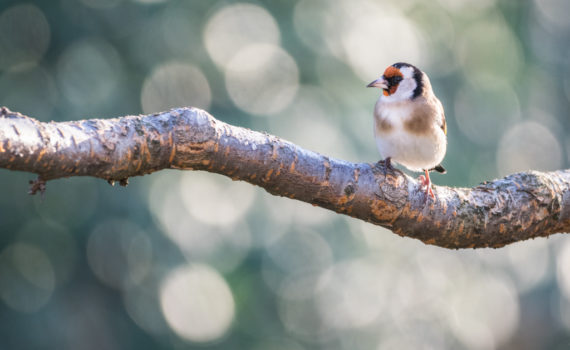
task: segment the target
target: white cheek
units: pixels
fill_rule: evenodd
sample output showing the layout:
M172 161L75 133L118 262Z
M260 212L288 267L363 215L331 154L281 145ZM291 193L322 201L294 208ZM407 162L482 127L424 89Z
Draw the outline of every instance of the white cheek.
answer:
M406 67L402 67L400 70L402 73L404 77L404 78L408 79L413 77L414 72L413 68L405 66Z
M413 91L415 90L416 86L415 82L411 79L405 79L399 84L395 93L387 96L383 95L380 96L380 101L387 104L392 103L399 102L411 99L413 95Z
M401 82L399 87L398 90L400 90L405 93L413 92L413 91L415 88L415 82L411 79L406 79Z
M407 91L406 87L401 85L400 85L394 94L386 96L382 95L381 100L386 103L390 103L399 102L410 99L412 95L412 91Z

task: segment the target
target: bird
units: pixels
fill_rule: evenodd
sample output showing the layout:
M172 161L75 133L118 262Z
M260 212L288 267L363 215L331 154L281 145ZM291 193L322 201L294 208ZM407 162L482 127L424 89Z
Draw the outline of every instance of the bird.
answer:
M447 145L447 128L443 105L434 93L428 76L414 65L403 62L398 62L386 68L382 76L366 86L380 88L382 91L374 107L374 136L378 150L384 159L385 169L393 169L392 162L400 164L414 172L425 172L419 178L422 188L426 188L425 201L430 196L435 199L429 172L434 170L443 173L447 172L441 164L446 153Z

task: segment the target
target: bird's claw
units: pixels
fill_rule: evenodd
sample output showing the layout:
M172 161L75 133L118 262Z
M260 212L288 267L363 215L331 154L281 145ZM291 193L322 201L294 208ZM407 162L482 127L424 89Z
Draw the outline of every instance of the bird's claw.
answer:
M425 202L427 202L428 196L428 195L431 196L432 199L435 199L435 196L433 191L432 186L431 180L427 177L423 175L421 175L418 177L419 183L420 181L421 186L426 188L425 197Z

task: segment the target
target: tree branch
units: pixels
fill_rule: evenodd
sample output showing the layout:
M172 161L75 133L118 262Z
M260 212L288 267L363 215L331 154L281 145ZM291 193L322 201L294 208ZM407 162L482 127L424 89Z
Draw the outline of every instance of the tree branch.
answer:
M43 191L46 180L74 176L92 176L125 184L129 177L147 174L166 168L210 171L260 186L270 193L303 201L385 227L400 235L419 239L426 243L448 248L500 247L513 242L570 230L570 169L544 173L534 171L515 174L470 189L435 186L436 199L424 203L424 192L417 181L398 171L388 173L382 164L351 163L308 151L278 137L230 125L217 120L206 112L195 108L181 108L158 114L117 118L45 123L2 108L0 112L0 168L32 172L39 175L30 192Z

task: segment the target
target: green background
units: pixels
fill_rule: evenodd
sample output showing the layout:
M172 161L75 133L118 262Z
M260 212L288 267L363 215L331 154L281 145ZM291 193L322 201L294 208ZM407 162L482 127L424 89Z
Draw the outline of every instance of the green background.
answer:
M500 249L450 251L401 238L384 229L291 200L271 196L259 188L209 173L166 171L131 179L129 187L112 187L97 178L72 178L48 182L45 197L26 195L31 174L0 170L0 348L5 349L284 349L567 349L570 342L570 242L562 235L522 242ZM364 88L391 64L402 60L417 65L430 76L435 92L445 106L448 128L447 175L433 175L436 185L470 186L518 171L563 169L570 164L570 59L570 3L564 0L505 1L499 0L432 1L314 0L289 1L101 0L18 1L0 0L0 104L43 121L60 121L150 113L188 105L203 108L225 122L275 134L308 149L353 162L376 162L379 158L372 135L372 109L380 91Z

